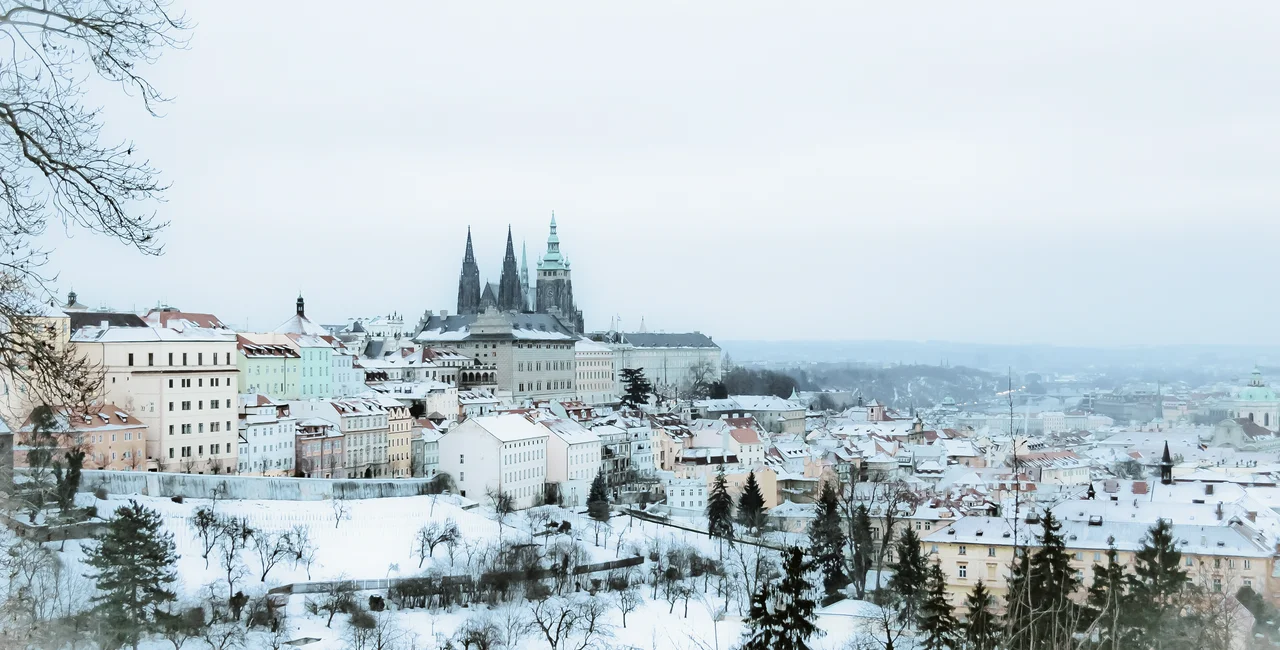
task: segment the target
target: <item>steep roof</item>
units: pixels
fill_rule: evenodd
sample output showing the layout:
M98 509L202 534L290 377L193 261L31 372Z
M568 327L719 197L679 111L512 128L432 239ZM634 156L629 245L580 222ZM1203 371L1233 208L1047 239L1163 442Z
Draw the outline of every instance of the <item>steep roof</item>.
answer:
M148 327L147 323L137 314L122 312L72 312L68 314L70 321L70 328L72 332L87 326L100 326L104 321L111 327Z
M624 333L623 337L626 342L636 347L655 348L718 348L711 338L698 332L690 333Z

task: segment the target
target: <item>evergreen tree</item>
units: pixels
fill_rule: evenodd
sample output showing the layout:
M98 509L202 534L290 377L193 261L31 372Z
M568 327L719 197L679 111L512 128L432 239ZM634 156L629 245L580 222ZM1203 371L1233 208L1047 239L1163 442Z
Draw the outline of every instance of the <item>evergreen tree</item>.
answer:
M995 650L999 641L999 627L995 615L992 610L994 606L993 598L988 591L980 578L968 595L965 602L967 617L963 627L964 647L968 650Z
M1126 610L1127 592L1127 579L1123 566L1119 562L1114 537L1109 537L1105 564L1095 563L1092 568L1093 581L1088 589L1085 607L1086 615L1081 622L1081 631L1087 633L1092 629L1097 629L1100 648L1110 648L1114 650L1124 646L1120 645L1125 636L1122 625L1122 613Z
M840 518L838 499L832 481L824 481L817 503L815 517L809 528L811 552L823 574L824 592L829 596L838 593L849 581L846 574L844 553L846 540Z
M1005 621L1009 647L1015 650L1065 646L1074 630L1076 604L1070 598L1080 584L1070 564L1071 557L1066 551L1060 523L1047 508L1043 514L1039 545L1032 553L1023 553L1016 558L1009 584L1009 603Z
M624 386L624 393L620 401L624 408L633 408L638 409L648 404L649 397L653 392L653 387L651 383L645 376L642 368L623 368L622 373L622 379Z
M818 632L814 619L815 602L805 596L809 587L805 577L806 569L802 553L798 547L791 547L786 553L783 565L784 575L776 590L770 588L768 581L762 581L760 588L752 597L742 650L808 650L808 640Z
M765 518L764 511L764 498L758 482L752 470L748 476L737 505L737 517L740 524L751 531L755 531L763 527Z
M854 555L852 559L852 577L859 600L865 598L867 576L872 566L874 555L874 542L872 534L869 512L865 505L860 504L855 508L853 525L854 537ZM873 589L878 589L879 585L873 585Z
M706 515L708 519L708 535L732 540L733 536L732 516L733 502L732 497L728 494L726 480L723 465L720 465L708 496L706 511Z
M958 644L960 627L946 598L946 581L939 564L932 564L926 570L926 589L920 604L918 629L922 637L921 647L925 650L953 650Z
M1182 565L1182 555L1173 536L1170 523L1162 518L1150 529L1144 538L1142 547L1134 554L1134 573L1125 577L1129 592L1128 603L1121 617L1127 621L1127 627L1136 631L1159 631L1170 634L1179 624L1179 597L1189 582L1188 573Z
M588 513L591 518L600 521L607 521L610 517L609 503L605 478L603 472L603 468L601 468L592 483L588 497Z
M57 469L56 452L59 443L57 436L59 425L53 410L45 405L40 405L33 410L29 420L30 429L25 438L28 471L21 487L28 515L32 523L36 522L37 516L49 502L56 498Z
M919 538L909 526L899 537L896 547L896 560L891 566L893 573L889 580L889 587L902 598L903 616L908 620L915 620L926 591L929 574L929 564L923 555Z
M59 509L64 515L69 513L74 506L74 501L82 476L81 472L85 455L84 451L77 449L72 449L64 454L68 469L64 472L60 463L54 461L54 473L56 480L55 496Z
M97 593L93 598L95 614L99 619L104 635L117 646L132 645L136 650L139 640L148 633L160 631L161 625L157 617L157 606L173 601L176 595L167 587L178 579L174 568L177 558L172 534L163 530L160 514L131 500L128 504L118 507L104 534L96 539L96 543L85 550L85 563L97 571L90 576L96 581Z

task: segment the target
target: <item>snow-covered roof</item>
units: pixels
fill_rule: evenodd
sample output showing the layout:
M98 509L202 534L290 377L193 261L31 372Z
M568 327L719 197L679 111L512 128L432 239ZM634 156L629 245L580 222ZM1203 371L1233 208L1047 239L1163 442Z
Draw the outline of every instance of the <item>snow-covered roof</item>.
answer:
M79 343L169 342L236 342L236 334L230 330L196 327L182 324L175 327L116 327L86 326L74 332L69 340Z
M1220 526L1182 525L1174 523L1171 529L1181 552L1202 555L1211 555L1255 557L1270 557L1272 551L1233 527ZM1104 521L1094 525L1086 521L1062 521L1060 532L1068 549L1106 550L1113 539L1117 549L1123 551L1139 550L1152 525L1145 523ZM924 538L925 543L953 543L1000 546L1013 544L1013 523L1008 519L1000 517L971 516L959 519L946 528L933 532ZM1038 539L1041 529L1039 524L1018 520L1018 543L1027 543Z
M461 426L472 423L502 442L506 442L549 437L550 430L531 421L523 415L515 414L500 414L496 415L473 417ZM459 430L455 429L452 433L456 435Z

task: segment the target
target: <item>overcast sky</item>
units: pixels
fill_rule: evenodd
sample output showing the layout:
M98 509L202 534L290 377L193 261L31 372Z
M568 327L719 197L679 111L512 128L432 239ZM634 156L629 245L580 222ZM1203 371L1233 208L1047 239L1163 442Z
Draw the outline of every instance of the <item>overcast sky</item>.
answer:
M131 137L173 185L160 214L170 220L164 257L148 259L105 239L79 234L55 241L60 282L89 304L138 309L161 301L265 330L287 318L301 289L312 317L325 323L398 310L413 320L425 309L454 309L466 228L472 226L482 276L497 281L508 223L537 257L554 209L588 329L604 329L617 314L626 329L699 330L720 339L927 339L1074 344L1280 342L1280 303L1275 293L1280 183L1280 2L1022 3L939 3L927 9L903 4L703 2L569 3L404 2L355 11L350 3L218 1L187 8L196 25L188 51L169 52L150 75L174 100L157 121L121 96L94 94L109 109L108 137Z

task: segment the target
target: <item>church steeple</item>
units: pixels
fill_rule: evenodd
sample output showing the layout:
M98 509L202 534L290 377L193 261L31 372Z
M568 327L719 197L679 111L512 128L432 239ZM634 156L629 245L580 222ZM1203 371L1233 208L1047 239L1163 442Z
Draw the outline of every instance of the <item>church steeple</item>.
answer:
M499 283L498 306L499 310L519 312L523 311L523 296L516 264L511 227L509 226L502 271Z
M1162 485L1169 485L1173 483L1172 473L1173 463L1167 440L1164 445L1162 458L1160 463L1161 481Z
M468 226L466 246L460 276L457 307L457 314L479 314L481 296L479 272L474 253L470 228Z
M303 296L300 293L296 301L296 315L299 317L305 317L305 304Z
M531 289L527 260L527 244L522 240L521 256L520 263L520 286L522 297L522 307L521 311L528 312L532 312L534 308L534 302L533 293Z

